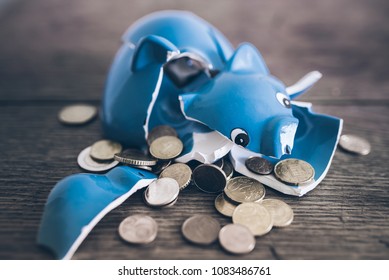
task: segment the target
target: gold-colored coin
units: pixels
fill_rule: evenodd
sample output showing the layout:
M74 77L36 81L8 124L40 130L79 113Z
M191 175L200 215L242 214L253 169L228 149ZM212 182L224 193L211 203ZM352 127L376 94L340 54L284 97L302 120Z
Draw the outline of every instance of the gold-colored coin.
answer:
M287 159L279 161L275 166L274 171L276 178L281 181L287 184L296 186L311 183L314 178L315 171L313 167L308 163L302 160L296 159Z
M268 210L272 216L273 220L273 226L278 227L285 227L291 224L293 220L294 216L294 213L292 209L289 205L282 201L277 199L265 199L260 203Z
M253 202L262 200L265 195L265 189L263 185L258 181L252 178L247 177L243 176L239 176L229 180L225 189L224 188L224 192L228 198L237 203L249 202Z
M121 152L122 150L122 145L119 143L109 140L102 140L95 142L91 147L90 156L94 159L98 161L107 161L112 160L114 159L114 155Z
M227 201L224 197L223 193L222 193L218 195L215 200L215 207L220 214L230 217L232 217L234 211L236 207L237 206Z
M257 236L261 236L266 234L272 229L273 223L272 217L268 210L262 205L258 203L252 202L242 203L242 204L238 205L234 211L232 218L234 224L240 224L244 225L249 228L253 235Z
M175 179L178 183L180 188L180 190L182 190L188 186L191 180L192 172L192 171L189 166L183 163L176 163L174 164L169 166L161 172L159 178L171 178Z
M153 141L163 136L172 136L177 137L177 133L174 128L171 127L166 125L161 125L153 128L149 133L147 138L147 142L149 146L151 145Z
M172 136L164 136L154 140L151 144L150 149L150 154L156 158L164 160L172 159L178 156L179 156L183 149L183 144L179 138Z

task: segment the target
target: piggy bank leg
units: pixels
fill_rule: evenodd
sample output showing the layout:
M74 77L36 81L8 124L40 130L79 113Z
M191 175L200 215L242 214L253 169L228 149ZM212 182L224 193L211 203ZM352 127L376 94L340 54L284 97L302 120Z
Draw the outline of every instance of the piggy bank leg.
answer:
M88 174L80 174L72 175L63 179L55 185L47 200L42 218L38 235L38 243L49 248L55 254L58 259L70 259L82 242L93 228L105 215L125 201L126 199L138 190L150 184L157 177L149 172L125 166L119 166L104 175Z

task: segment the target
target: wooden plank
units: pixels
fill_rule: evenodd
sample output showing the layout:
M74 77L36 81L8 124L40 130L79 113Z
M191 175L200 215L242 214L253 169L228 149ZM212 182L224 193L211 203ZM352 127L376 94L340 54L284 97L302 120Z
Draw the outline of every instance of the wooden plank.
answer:
M388 95L383 94L389 90L387 49L389 19L386 12L389 6L388 2L383 0L367 1L338 0L320 1L299 0L295 1L204 1L147 1L116 1L112 3L100 0L69 0L65 2L58 0L39 0L35 1L22 1L1 17L0 38L4 38L0 45L0 100L99 100L104 87L104 83L110 64L119 45L120 36L132 22L144 15L157 10L166 9L177 9L190 10L209 21L222 31L236 46L245 41L251 42L259 48L273 73L288 84L292 84L309 71L317 69L323 72L324 78L304 99L313 101L352 100L367 101L371 100L388 103Z
M207 247L197 247L186 242L179 231L184 219L194 214L208 214L215 217L223 226L231 221L217 213L213 206L214 195L202 193L192 186L182 192L176 204L170 208L159 210L144 206L139 191L122 205L110 213L98 224L75 254L74 259L296 259L389 259L389 184L387 167L389 131L387 119L388 106L316 106L315 111L341 116L345 120L344 131L366 137L372 144L372 153L364 157L357 157L338 150L327 177L317 188L302 198L290 197L267 188L267 197L281 198L293 207L296 218L290 227L272 230L268 235L258 238L255 251L249 255L235 256L225 253L217 243ZM2 122L0 129L0 149L3 162L0 172L0 259L49 259L53 256L47 251L37 246L35 242L40 219L47 196L56 182L67 175L80 172L75 160L81 150L102 137L98 120L83 127L66 127L57 122L56 116L62 105L57 102L0 106L0 118ZM117 233L117 228L121 220L127 216L136 213L145 213L155 218L159 225L159 233L155 243L144 247L131 246L121 241Z

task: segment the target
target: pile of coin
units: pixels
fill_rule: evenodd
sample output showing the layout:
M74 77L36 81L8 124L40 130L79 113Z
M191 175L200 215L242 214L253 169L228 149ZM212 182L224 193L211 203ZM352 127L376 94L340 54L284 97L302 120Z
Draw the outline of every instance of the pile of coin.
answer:
M123 149L120 143L108 140L101 140L86 148L80 153L77 160L80 167L87 171L96 172L106 171L120 164L128 165L133 167L147 170L159 175L158 179L152 182L142 194L147 207L169 207L175 204L181 191L191 184L204 192L217 195L214 204L216 209L220 214L232 218L232 223L221 227L217 220L207 215L195 215L186 219L182 226L181 230L185 239L194 244L204 246L211 244L218 240L221 246L227 251L234 254L245 254L250 252L255 248L256 236L262 236L270 232L273 227L286 227L292 223L294 216L292 208L283 201L276 199L265 199L265 187L255 179L243 176L234 176L233 166L227 158L223 158L212 164L193 164L173 163L175 158L180 155L184 147L175 130L169 126L161 125L151 130L147 137L148 151L133 149ZM310 164L302 160L290 158L279 161L274 165L271 160L263 157L249 157L245 163L247 169L255 174L266 176L273 174L276 179L288 185L295 186L309 184L314 180L315 170ZM118 230L122 239L130 243L139 244L146 244L152 242L157 236L158 226L153 218L143 215L132 215L122 221ZM65 124L76 125L88 122L96 116L97 111L95 107L88 105L79 104L68 106L61 110L58 117L61 122ZM370 152L370 144L362 138L352 135L343 135L340 139L339 145L345 150L356 154L365 155Z
M223 158L212 164L204 164L196 163L192 168L183 163L173 163L174 159L183 151L183 145L173 128L166 126L158 126L151 131L147 140L149 147L148 152L135 149L127 149L123 150L121 144L108 140L100 140L80 153L78 161L81 168L94 172L107 170L120 163L126 165L147 170L159 174L159 178L152 182L143 193L143 199L147 206L156 208L169 207L175 204L181 191L192 184L205 193L216 194L215 207L223 215L231 217L233 224L221 227L217 220L207 215L195 215L187 219L182 226L182 233L186 240L198 245L208 245L219 239L221 246L229 252L236 254L248 253L255 248L255 236L261 236L269 232L273 226L287 226L293 221L293 211L288 205L278 200L264 199L265 193L265 187L255 179L243 176L234 177L233 166L227 158ZM155 239L156 233L143 240L137 235L146 225L154 229L155 227L151 217L130 216L122 222L119 228L119 233L123 239L131 243L148 243ZM268 174L277 168L265 159L257 158L249 158L246 164L249 169L258 174ZM287 181L285 175L293 171L301 176L302 171L298 167L289 168L290 163L286 160L287 167L281 168L280 179ZM301 166L305 168L304 161ZM130 233L131 229L135 233Z
M109 140L101 140L88 147L81 151L81 152L78 156L77 160L78 164L82 169L93 172L101 172L106 171L114 167L120 163L114 159L115 153L120 152L122 148L120 144Z

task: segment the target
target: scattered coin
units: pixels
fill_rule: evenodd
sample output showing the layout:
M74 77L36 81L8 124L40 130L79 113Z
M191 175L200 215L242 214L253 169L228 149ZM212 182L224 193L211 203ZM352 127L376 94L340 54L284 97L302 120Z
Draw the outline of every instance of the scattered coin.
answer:
M153 141L150 147L150 154L156 158L164 160L172 159L178 156L179 156L183 149L183 144L179 138L172 136L165 136L158 138Z
M227 251L234 254L246 254L251 252L255 248L256 240L251 232L246 226L238 224L228 224L221 229L219 233L219 241L222 247Z
M272 217L268 210L262 205L258 203L252 202L246 202L238 205L234 211L232 218L234 224L240 224L244 225L249 228L253 235L257 236L261 236L266 234L272 229L273 223Z
M180 190L182 190L188 186L191 180L192 172L192 171L188 165L181 163L176 163L172 165L171 165L161 172L160 176L158 177L163 178L171 178L175 179L178 183L180 188Z
M260 203L268 210L272 217L273 221L273 226L278 227L285 227L291 224L293 220L294 214L292 209L289 205L282 201L277 199L265 199Z
M227 180L223 170L216 166L211 164L201 164L194 169L192 177L195 185L201 190L208 193L218 193L222 192L226 185Z
M69 125L79 125L84 124L92 120L97 114L97 110L95 106L83 104L76 104L74 105L66 106L59 112L58 117L61 123Z
M146 154L143 152L139 150L133 149L127 149L123 151L114 155L114 159L122 163L138 166L153 166L157 164L157 159L151 156Z
M149 206L160 207L166 206L173 202L178 196L179 192L179 186L176 180L169 178L161 178L152 182L148 187L145 192L144 197L146 202Z
M236 207L237 206L227 201L224 197L223 193L222 193L218 195L215 200L215 207L220 214L230 217L232 217L234 211Z
M122 151L122 147L121 144L110 140L102 140L95 142L91 147L90 155L94 160L101 161L106 161L113 160L116 153L120 153Z
M313 180L315 171L312 166L308 163L302 160L296 159L286 159L280 161L276 164L274 169L275 177L279 180L287 184L292 185L298 186L299 185L303 185L309 183Z
M147 138L147 142L149 146L153 143L152 142L158 138L165 136L170 136L177 137L177 133L174 128L171 127L166 125L161 125L153 128L149 133Z
M237 203L250 202L254 202L259 201L263 199L265 195L265 189L263 185L258 181L252 178L242 176L238 176L229 180L225 189L224 190L225 195L231 200Z
M101 163L103 162L97 162L90 157L90 153L91 147L88 147L83 150L82 150L78 156L77 160L78 164L82 169L93 172L101 172L106 171L114 167L120 162L116 161L108 162Z
M217 240L220 229L220 225L218 221L211 217L207 215L194 215L185 221L182 226L182 232L185 238L189 241L196 244L203 245L208 245L212 243Z
M249 157L245 162L245 164L248 170L257 174L263 175L267 175L271 173L272 173L274 167L272 163L266 159L265 158L257 157Z
M226 176L226 179L229 180L232 178L234 169L233 168L232 164L228 160L224 160L224 163L222 169L224 172Z
M371 150L371 146L369 142L367 140L355 135L347 134L341 136L339 142L340 147L349 152L361 155L365 155L369 154Z
M146 244L150 243L156 239L158 228L157 224L154 219L149 216L143 215L137 214L139 215L133 215L126 218L120 223L118 230L120 235L122 239L130 243L139 244Z

